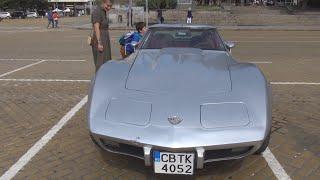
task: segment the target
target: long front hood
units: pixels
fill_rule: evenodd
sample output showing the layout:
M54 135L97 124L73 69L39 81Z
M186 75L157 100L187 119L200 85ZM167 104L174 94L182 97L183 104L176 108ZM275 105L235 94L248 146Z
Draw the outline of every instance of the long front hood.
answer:
M167 98L163 97L153 101L152 103L123 98L111 99L107 107L105 119L107 123L128 126L136 126L145 128L149 126L165 127L188 128L212 129L229 128L234 128L243 127L249 124L250 120L247 108L244 103L231 102L227 103L202 103L206 101L197 101L190 99L182 104L178 103L184 100L177 98ZM171 118L179 119L178 124Z
M134 90L146 92L161 93L173 93L200 94L204 95L210 93L226 92L231 90L231 84L228 60L230 58L226 52L218 51L203 51L199 49L189 48L182 49L172 48L166 48L159 50L140 50L138 55L128 75L126 84L126 88L130 90Z

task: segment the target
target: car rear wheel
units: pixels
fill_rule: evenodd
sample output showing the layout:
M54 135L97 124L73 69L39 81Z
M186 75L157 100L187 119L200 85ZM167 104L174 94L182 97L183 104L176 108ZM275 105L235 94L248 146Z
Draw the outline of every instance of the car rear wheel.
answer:
M263 142L261 146L255 153L255 154L259 155L263 153L266 149L268 146L270 140L271 132L269 132L267 136Z

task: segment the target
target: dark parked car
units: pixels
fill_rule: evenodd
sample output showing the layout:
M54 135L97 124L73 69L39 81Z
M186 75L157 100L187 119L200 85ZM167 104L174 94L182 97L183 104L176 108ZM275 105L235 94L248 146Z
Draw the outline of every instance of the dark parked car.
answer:
M39 16L46 16L46 11L44 10L38 10L37 12Z
M11 13L11 17L13 18L17 18L22 19L26 18L27 16L26 12L22 11L15 11Z

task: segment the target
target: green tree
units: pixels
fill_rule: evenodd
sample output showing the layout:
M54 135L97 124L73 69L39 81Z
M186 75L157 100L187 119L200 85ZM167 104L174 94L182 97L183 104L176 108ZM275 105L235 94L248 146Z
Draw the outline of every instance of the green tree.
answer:
M302 9L306 9L307 7L308 1L310 0L300 0L299 2Z
M0 0L0 8L3 9L15 9L20 10L35 9L39 10L43 9L47 9L49 6L49 4L47 0Z
M176 8L177 4L177 0L148 0L148 5L149 9L172 9ZM139 6L145 6L145 0L140 0L136 2L136 5Z

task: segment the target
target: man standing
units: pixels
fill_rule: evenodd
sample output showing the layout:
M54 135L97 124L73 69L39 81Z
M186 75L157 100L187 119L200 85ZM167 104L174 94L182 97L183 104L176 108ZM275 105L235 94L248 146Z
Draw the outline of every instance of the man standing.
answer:
M110 60L111 60L111 46L109 32L109 18L108 14L112 7L112 3L111 0L102 0L102 5L98 6L94 10L92 14L91 20L93 27L93 37L92 50L96 72L97 72L100 67L106 62Z
M54 28L54 24L52 11L50 9L47 13L48 23L47 27L48 29L51 23L52 27L53 28Z

